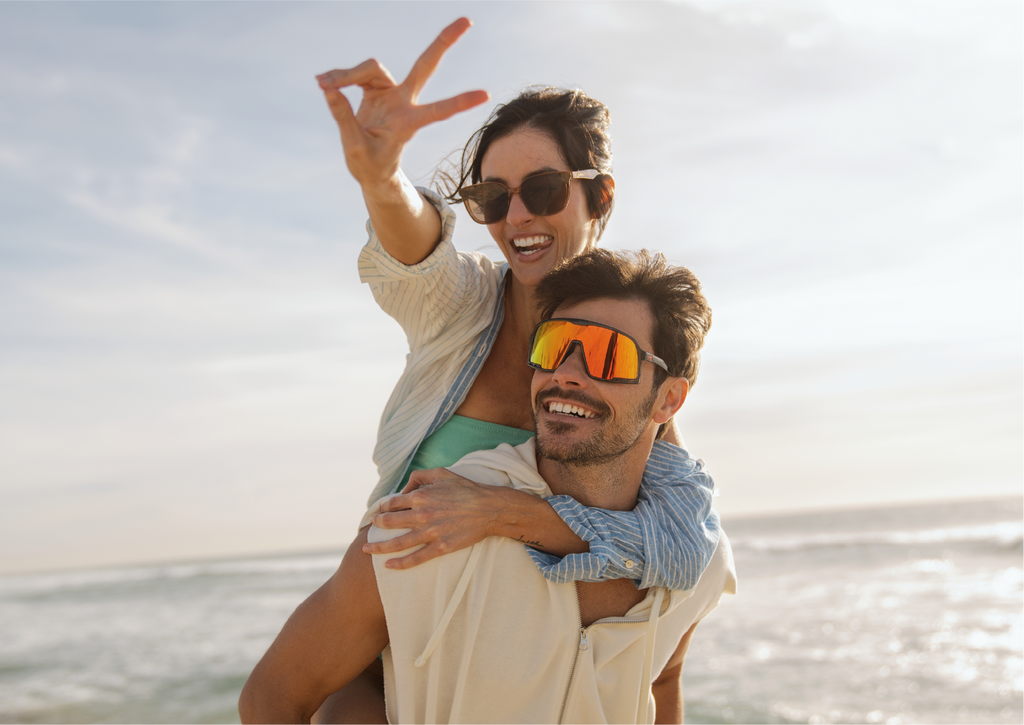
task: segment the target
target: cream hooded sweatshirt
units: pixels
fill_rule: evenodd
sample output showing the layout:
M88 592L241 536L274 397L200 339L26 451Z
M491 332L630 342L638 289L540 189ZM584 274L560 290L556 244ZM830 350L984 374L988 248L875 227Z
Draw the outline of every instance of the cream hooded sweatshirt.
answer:
M372 557L391 642L383 654L388 721L395 723L653 723L655 714L650 685L664 667L687 630L716 607L723 593L735 593L736 580L729 542L725 535L696 587L686 593L651 587L646 598L621 617L603 619L582 628L575 584L553 584L540 573L520 542L492 536L469 548L440 557L407 571L385 569L387 559L410 552ZM449 469L481 484L510 486L543 497L553 495L537 471L534 439L516 447L504 444L493 450L471 453ZM401 535L406 530L370 528L369 541L381 541ZM379 501L367 514L364 523L379 509Z

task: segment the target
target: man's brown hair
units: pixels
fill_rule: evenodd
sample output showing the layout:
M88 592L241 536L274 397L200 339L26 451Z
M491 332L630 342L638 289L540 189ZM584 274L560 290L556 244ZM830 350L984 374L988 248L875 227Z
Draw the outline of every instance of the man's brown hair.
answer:
M603 249L594 249L562 263L545 275L535 292L535 299L544 320L551 318L558 306L602 298L647 302L654 319L652 334L655 349L648 351L665 360L671 375L685 377L692 388L699 368L700 350L711 324L711 310L695 275L685 267L669 265L663 255L646 250L615 252ZM655 365L654 387L658 387L666 378L665 371Z

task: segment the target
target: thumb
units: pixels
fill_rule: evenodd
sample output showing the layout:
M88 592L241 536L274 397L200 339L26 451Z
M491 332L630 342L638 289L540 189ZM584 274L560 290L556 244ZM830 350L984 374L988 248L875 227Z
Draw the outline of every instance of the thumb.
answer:
M407 493L422 487L426 487L432 485L442 478L452 475L447 469L440 468L428 469L414 471L411 475L408 484L402 493Z
M353 135L360 134L362 130L356 119L350 103L345 95L339 90L335 88L325 88L324 95L330 110L338 126L344 141L349 140Z

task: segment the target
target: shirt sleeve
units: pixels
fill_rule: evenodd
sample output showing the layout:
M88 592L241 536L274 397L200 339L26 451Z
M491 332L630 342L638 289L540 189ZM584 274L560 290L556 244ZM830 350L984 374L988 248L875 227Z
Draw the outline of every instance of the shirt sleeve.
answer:
M586 581L591 582L622 578L632 579L639 589L657 585L680 591L692 590L710 561L719 540L719 517L711 506L715 484L701 461L692 459L681 449L659 441L653 450L640 488L637 505L633 511L614 511L586 507L568 496L555 496L547 499L557 513L575 533L590 544L590 552L562 557L531 549L529 553L544 576L554 582Z
M470 325L478 300L488 299L501 276L493 273L494 264L482 254L458 254L453 244L456 214L437 193L429 189L417 187L418 191L437 209L441 219L442 236L434 250L422 261L413 265L406 265L395 258L384 248L371 224L367 222L368 241L361 251L358 260L360 280L369 285L376 301L382 310L398 322L407 335L410 350L420 350L432 346L443 332L462 322Z

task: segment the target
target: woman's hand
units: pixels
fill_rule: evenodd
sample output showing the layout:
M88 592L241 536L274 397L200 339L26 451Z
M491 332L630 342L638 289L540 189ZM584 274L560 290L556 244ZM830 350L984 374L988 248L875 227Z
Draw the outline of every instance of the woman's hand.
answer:
M388 560L386 567L396 569L407 569L447 553L471 546L495 532L497 519L507 507L501 495L511 489L475 483L444 468L414 471L402 494L386 500L371 522L378 527L387 529L408 528L413 530L394 539L365 545L362 551L373 554L392 553L408 549L419 544L425 544L422 548L404 557Z
M364 545L363 551L372 554L396 553L423 543L422 548L406 556L387 560L386 567L396 569L408 569L442 555L468 547L491 535L504 536L559 556L588 551L590 546L577 536L544 500L531 494L505 487L479 484L442 468L413 472L403 494L387 499L371 522L378 527L386 529L407 528L412 530L393 539Z
M419 94L436 69L443 55L472 24L467 18L460 18L446 28L418 59L405 80L399 85L387 70L375 59L368 60L351 69L333 70L316 77L340 130L347 166L368 195L395 182L400 176L399 166L404 146L420 128L486 102L489 97L485 91L477 90L425 105L417 105ZM358 112L353 113L351 105L340 89L349 86L359 86L364 94Z

